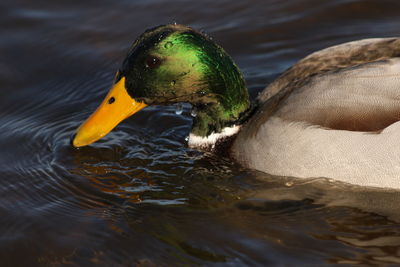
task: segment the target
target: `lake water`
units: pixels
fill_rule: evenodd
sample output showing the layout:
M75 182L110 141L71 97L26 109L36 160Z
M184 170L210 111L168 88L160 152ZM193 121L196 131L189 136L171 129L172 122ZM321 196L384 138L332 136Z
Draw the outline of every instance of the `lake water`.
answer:
M174 0L128 1L66 1L37 1L17 0L0 2L0 231L0 266L169 266L185 265L228 266L347 266L358 265L395 266L400 264L400 193L395 191L357 188L322 179L302 180L278 177L242 168L229 160L186 148L185 141L191 126L190 110L187 105L181 115L175 114L174 107L151 107L128 119L98 143L78 150L70 147L70 137L78 126L98 105L109 89L116 71L133 41L145 29L161 24L178 22L206 32L229 52L243 71L252 98L270 82L299 59L314 51L343 42L370 37L400 36L400 1L315 0L187 1Z

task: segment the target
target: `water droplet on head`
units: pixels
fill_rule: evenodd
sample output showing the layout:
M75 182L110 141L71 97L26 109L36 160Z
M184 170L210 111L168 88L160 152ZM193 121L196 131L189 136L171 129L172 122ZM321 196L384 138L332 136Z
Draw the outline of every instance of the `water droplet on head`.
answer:
M196 117L197 115L197 111L196 107L192 107L191 113L189 114L193 117Z
M186 136L185 139L186 142L190 141L189 140L189 136Z
M175 108L175 114L180 115L182 114L183 110L183 105L182 103L179 103L175 104L175 106L176 110Z
M173 45L173 43L171 42L166 42L164 46L166 49L167 47L167 49L172 47Z
M291 181L288 182L287 183L286 181L285 186L290 187L291 187L295 184Z

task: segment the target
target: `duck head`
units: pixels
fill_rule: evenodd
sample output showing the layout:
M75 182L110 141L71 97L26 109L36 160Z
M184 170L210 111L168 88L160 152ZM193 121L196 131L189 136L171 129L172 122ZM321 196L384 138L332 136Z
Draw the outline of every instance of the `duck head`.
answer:
M150 105L167 105L182 102L191 103L197 110L197 115L194 119L192 133L203 138L213 133L218 133L225 127L233 125L249 107L249 97L241 72L227 53L207 36L186 26L173 24L160 26L146 31L133 44L116 75L114 84L105 99L98 108L79 128L72 141L73 146L78 147L88 145L102 138L123 120L144 108Z

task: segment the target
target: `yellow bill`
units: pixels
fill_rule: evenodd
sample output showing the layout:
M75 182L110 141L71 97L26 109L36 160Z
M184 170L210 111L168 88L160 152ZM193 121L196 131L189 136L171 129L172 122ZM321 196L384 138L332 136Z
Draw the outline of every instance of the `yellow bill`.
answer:
M125 77L122 77L112 88L101 104L97 109L79 128L72 142L74 147L79 147L88 145L100 139L106 135L123 120L129 117L147 106L145 103L136 101L131 97L129 95L125 87Z

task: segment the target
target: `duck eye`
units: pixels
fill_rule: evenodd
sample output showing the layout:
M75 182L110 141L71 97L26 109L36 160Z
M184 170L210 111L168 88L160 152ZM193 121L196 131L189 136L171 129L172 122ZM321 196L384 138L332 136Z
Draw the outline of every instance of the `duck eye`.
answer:
M155 56L148 56L146 59L146 66L153 69L159 67L159 66L161 63L161 59Z

